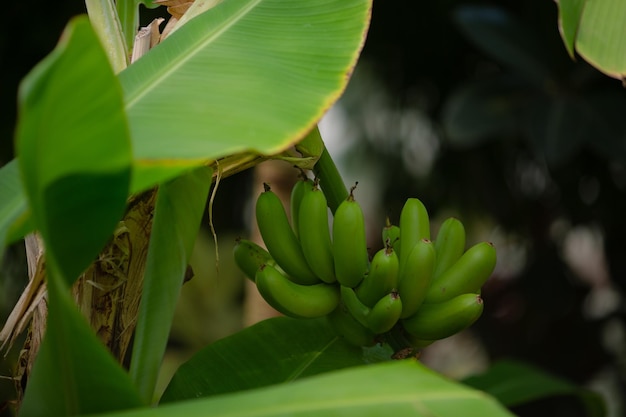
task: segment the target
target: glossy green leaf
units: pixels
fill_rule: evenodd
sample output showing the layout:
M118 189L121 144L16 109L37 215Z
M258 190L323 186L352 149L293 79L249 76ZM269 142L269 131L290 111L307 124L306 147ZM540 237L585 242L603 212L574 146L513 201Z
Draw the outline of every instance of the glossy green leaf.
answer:
M585 1L576 36L576 50L584 59L603 72L613 77L621 79L626 77L626 4L623 0L597 0L595 1Z
M392 353L388 348L379 347L364 349L349 345L335 335L325 318L312 320L302 320L282 317L263 321L208 346L197 353L176 372L161 399L161 403L251 389L286 382L342 368L388 360Z
M558 0L559 14L559 27L562 38L570 57L574 58L575 42L581 16L586 0Z
M371 0L302 0L296 4L279 0L228 0L192 19L120 74L132 136L136 168L133 189L141 189L181 173L187 167L197 166L205 161L240 152L251 151L269 154L283 150L303 136L343 92L363 44L369 21ZM140 173L145 168L152 170L150 176Z
M529 80L543 86L552 76L547 65L548 59L540 39L535 36L533 31L501 9L493 7L477 6L466 6L458 9L454 16L460 29L468 39L492 57L512 70L523 75Z
M168 404L155 408L103 415L99 417L164 417L176 416L197 417L210 415L224 417L234 416L263 417L285 416L300 417L308 416L323 417L372 417L376 416L413 417L512 417L512 414L491 397L480 391L474 390L445 378L413 360L403 360L346 369L280 385L239 393Z
M66 286L57 270L48 266L48 318L46 332L31 373L19 415L23 417L39 417L80 415L135 408L143 405L134 385L125 370L119 365L102 344L75 305Z
M69 23L56 49L28 74L19 87L19 116L16 142L24 188L32 211L33 226L40 231L45 243L48 261L54 262L69 285L92 261L106 242L124 211L130 180L131 153L120 85L109 65L106 55L86 18L80 16Z
M130 374L135 381L144 400L148 401L152 400L158 374L167 343L176 304L205 207L209 190L212 180L212 169L203 167L160 186L157 197L144 277L142 298L140 303L130 369Z
M463 382L468 385L486 392L498 399L504 405L511 407L548 397L563 395L571 395L578 396L586 408L590 416L601 417L607 413L602 399L599 395L577 386L561 378L552 375L540 369L525 363L509 360L502 360L492 365L485 373L467 378Z

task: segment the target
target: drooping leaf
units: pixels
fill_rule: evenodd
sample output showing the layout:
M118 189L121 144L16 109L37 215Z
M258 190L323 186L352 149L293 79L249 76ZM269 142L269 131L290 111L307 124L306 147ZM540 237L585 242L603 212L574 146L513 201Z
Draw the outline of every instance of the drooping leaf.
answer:
M161 399L161 403L251 389L281 383L288 382L333 370L376 362L389 360L392 352L382 347L364 349L350 345L337 337L325 319L302 320L280 317L263 321L208 346L197 353L176 372Z
M75 305L63 280L55 267L48 268L48 318L46 332L29 378L27 387L20 411L20 417L70 416L105 412L139 407L143 405L134 385L126 372L114 359L99 340Z
M550 374L529 364L511 360L503 360L493 364L485 373L467 378L463 382L468 385L488 393L498 399L503 405L511 407L548 397L563 395L571 395L578 396L586 408L590 416L601 417L606 414L605 406L601 397L597 394L577 386L566 380Z
M548 60L541 42L530 29L503 10L495 7L475 6L464 6L456 10L454 17L460 29L468 38L472 42L497 61L505 65L510 69L523 75L529 80L534 82L538 85L544 85L551 77L551 73L547 64Z
M575 42L580 22L581 17L586 0L558 0L559 14L559 29L564 43L571 58L574 58Z
M140 190L212 159L240 152L253 151L269 154L283 150L303 136L343 92L363 44L369 21L371 0L305 0L295 3L279 0L228 0L192 19L120 74L132 134L136 174L133 179L133 190ZM149 175L141 174L145 168L151 171Z
M144 277L143 292L140 304L131 362L130 373L145 401L151 402L162 359L165 352L175 308L203 213L212 179L212 172L210 168L202 167L160 186L158 191Z
M197 417L209 415L224 417L234 416L265 417L289 416L296 417L312 416L319 417L372 417L376 416L413 417L512 417L513 415L490 396L444 378L414 360L403 360L346 369L280 385L239 393L167 404L155 408L103 415L98 417L157 417L174 416Z
M622 79L626 76L626 31L626 3L621 0L601 0L599 1L586 1L582 13L576 34L576 50L584 59L604 73L615 78Z
M91 262L105 243L124 211L130 180L131 153L120 85L109 64L106 56L86 17L79 17L70 21L56 49L30 72L21 84L19 94L19 116L16 141L24 187L32 213L33 226L40 231L45 243L48 259L54 262L68 284L72 283Z
M33 226L40 231L46 246L48 303L49 312L45 336L30 376L20 416L72 415L126 409L143 405L130 379L97 338L70 298L68 287L97 254L107 239L124 210L130 177L131 154L120 86L110 67L106 56L87 19L80 17L70 21L57 48L28 75L20 86L20 109L17 134L17 146L24 187L32 213Z

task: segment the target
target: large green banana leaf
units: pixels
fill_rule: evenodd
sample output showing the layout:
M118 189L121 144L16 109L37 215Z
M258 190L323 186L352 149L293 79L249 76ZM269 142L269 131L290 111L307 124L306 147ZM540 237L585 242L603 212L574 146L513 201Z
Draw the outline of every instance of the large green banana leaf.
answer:
M332 372L293 382L244 392L166 404L158 407L133 410L126 412L99 415L99 417L148 417L175 416L196 417L209 415L223 417L235 416L264 417L290 416L341 417L373 417L377 416L412 417L430 417L434 416L451 417L513 417L511 413L484 392L472 389L442 377L414 360L403 360L369 365Z
M45 244L47 261L55 264L64 279L70 285L92 261L105 244L124 211L129 190L132 156L120 85L87 19L80 17L70 22L57 48L26 77L20 86L19 103L20 114L16 134L16 144L23 187L31 209L34 227L40 232ZM20 191L15 187L12 198Z
M294 2L279 0L226 0L191 20L120 74L130 126L135 162L135 175L133 189L141 189L204 162L241 152L276 153L288 147L307 133L343 92L363 44L369 18L370 0L305 0Z
M277 317L260 322L235 334L213 343L200 350L177 370L161 398L161 403L174 402L182 400L240 391L288 382L339 369L390 360L393 351L387 346L376 345L370 348L364 348L352 346L337 336L325 318L306 320L283 317Z
M275 153L290 146L309 130L344 90L363 45L370 17L371 0L303 0L296 3L277 0L227 0L218 6L196 17L119 75L124 92L124 104L131 131L134 167L130 192L139 192L207 162L239 152ZM21 187L10 185L18 183L16 171L3 167L0 192L7 198L0 202L0 214L12 209L11 214L0 218L0 230L8 230L18 218L23 225L28 225L28 208ZM87 124L95 130L108 122L102 115L93 115ZM57 91L54 101L61 108L65 107L64 91ZM10 233L11 241L21 237L19 233ZM26 232L33 228L21 227L18 232ZM26 114L30 109L26 106L21 111Z
M81 271L91 263L104 245L124 211L130 181L131 153L120 85L87 19L80 17L70 22L58 47L27 76L20 88L20 118L17 131L17 147L20 154L19 166L23 179L24 191L30 203L34 227L39 230L46 248L47 301L48 315L45 335L32 369L20 412L20 416L76 415L135 407L143 404L130 378L97 338L70 296L69 288Z
M626 78L626 3L622 0L559 0L559 24L562 38L569 53L573 58L576 51L583 58L601 71L610 76L620 79Z

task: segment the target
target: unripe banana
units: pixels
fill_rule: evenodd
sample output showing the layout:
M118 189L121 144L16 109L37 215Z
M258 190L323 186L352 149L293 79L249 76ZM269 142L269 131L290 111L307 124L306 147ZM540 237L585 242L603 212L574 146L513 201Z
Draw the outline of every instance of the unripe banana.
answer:
M234 258L237 265L242 271L246 277L254 282L257 270L263 265L267 264L275 266L275 262L267 250L252 241L244 239L237 239L234 248Z
M264 265L256 273L255 279L258 290L265 300L278 311L290 317L303 318L313 318L325 316L333 311L339 303L340 298L337 286L324 283L309 285L301 285L293 282L275 268L269 265Z
M374 306L367 317L368 328L376 334L380 334L385 333L392 329L399 319L402 311L402 301L397 292L391 292L380 299Z
M299 242L290 225L284 208L278 196L270 190L269 186L265 184L265 192L261 193L256 202L256 216L258 227L268 251L278 264L295 283L306 285L312 285L320 282L308 265Z
M334 261L328 219L329 212L326 198L321 190L316 185L312 191L305 193L300 206L298 220L299 218L300 242L305 258L312 271L323 281L327 283L331 283L336 282L334 267Z
M400 232L400 254L402 254L400 260L400 268L401 274L409 254L417 242L423 239L430 239L430 223L428 213L423 203L418 198L408 198L401 211L399 224Z
M391 244L398 257L400 257L400 230L399 226L391 224L389 218L387 218L385 226L382 231L382 237L383 245Z
M306 178L304 172L302 174L302 178L295 183L292 189L290 197L291 223L296 237L300 237L299 228L299 212L301 204L303 198L307 193L311 192L314 186L314 181L310 179Z
M372 307L384 296L397 288L398 282L399 259L392 246L387 246L376 253L372 259L368 273L363 280L355 290L358 297L365 305Z
M472 293L473 294L463 294L444 302L433 304L423 304L415 315L407 319L402 320L402 324L407 333L420 340L427 341L439 340L453 335L470 326L479 318L483 310L483 301L480 296Z
M375 334L370 330L358 322L350 313L344 305L341 302L336 309L327 316L329 323L337 335L356 347L367 346L372 346L376 343Z
M354 288L359 284L367 272L369 267L369 263L365 230L365 223L363 213L361 207L355 200L353 194L355 187L352 187L349 197L340 204L335 213L333 223L333 252L335 271L335 275L338 282L342 285Z
M444 221L440 227L434 244L437 256L435 264L434 276L435 281L444 272L452 266L463 254L465 250L466 240L465 230L462 222L455 218L451 217Z
M424 303L437 303L451 299L461 294L478 292L482 286L492 274L496 264L496 251L494 245L488 242L482 242L473 246L464 253L459 260L450 267L439 277L432 284L426 295Z
M367 305L363 304L356 294L353 288L341 285L340 288L340 294L342 303L353 317L363 326L368 327L368 317L370 313L371 309Z
M415 314L422 304L431 285L436 257L435 248L431 241L423 239L416 243L406 258L405 267L402 274L399 279L398 291L402 299L403 310L401 316L402 318L406 318Z

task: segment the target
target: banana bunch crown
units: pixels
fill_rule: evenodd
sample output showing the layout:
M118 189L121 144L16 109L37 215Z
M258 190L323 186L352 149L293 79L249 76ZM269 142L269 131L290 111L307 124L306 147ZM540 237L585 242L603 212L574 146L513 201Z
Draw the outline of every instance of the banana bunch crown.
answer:
M363 211L354 196L355 185L346 199L336 209L331 226L327 198L317 182L303 177L293 188L290 201L291 222L280 200L267 185L256 201L256 220L266 249L246 239L238 239L234 251L235 261L247 278L255 282L262 296L275 309L288 316L300 318L326 317L339 336L356 346L370 346L376 343L388 343L398 350L410 347L417 351L437 340L446 338L471 326L483 313L483 301L480 295L481 288L491 275L496 265L496 249L490 242L481 242L467 249L465 229L460 220L450 217L440 226L436 239L431 240L430 221L425 205L418 198L408 198L400 213L399 224L394 226L388 218L381 232L384 247L369 257Z

